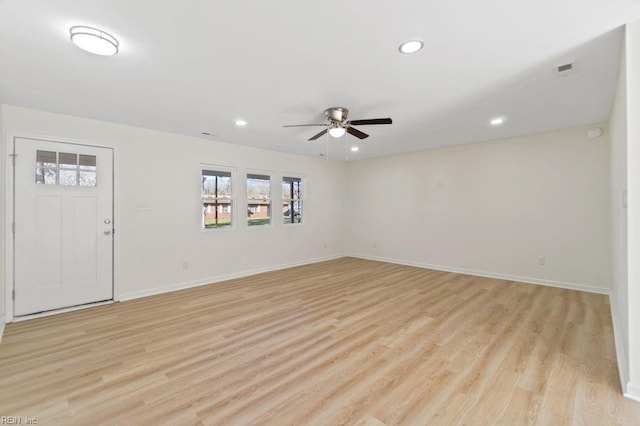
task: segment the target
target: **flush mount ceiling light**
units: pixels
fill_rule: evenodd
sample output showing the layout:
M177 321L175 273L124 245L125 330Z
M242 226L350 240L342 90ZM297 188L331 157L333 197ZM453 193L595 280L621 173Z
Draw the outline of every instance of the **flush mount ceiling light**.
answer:
M334 128L330 128L328 131L331 136L335 138L339 138L343 136L345 134L346 130L344 127L332 127Z
M238 119L234 121L235 125L239 127L243 127L247 125L248 124L247 121L240 119Z
M489 122L490 125L495 127L500 126L505 123L505 118L501 117L498 117L491 119Z
M415 53L422 49L423 45L423 42L419 40L412 40L402 43L399 47L399 51L404 54L410 54Z
M118 53L119 43L117 39L111 35L99 29L85 26L75 26L70 28L70 39L74 44L84 50L94 54L105 56L111 56Z

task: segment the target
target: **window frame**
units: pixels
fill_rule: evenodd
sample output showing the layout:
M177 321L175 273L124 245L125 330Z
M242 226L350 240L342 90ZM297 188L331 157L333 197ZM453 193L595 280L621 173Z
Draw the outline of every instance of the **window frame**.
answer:
M206 163L200 163L200 230L204 232L232 231L237 228L237 212L238 208L237 197L237 177L236 168L232 167ZM206 209L204 205L204 197L202 185L203 185L202 179L205 171L224 174L229 174L230 180L230 200L229 204L231 209L230 216L231 224L228 226L206 227L205 224ZM216 200L221 197L215 197ZM214 209L212 206L212 212Z
M287 200L295 200L300 202L302 206L302 213L299 222L284 222L284 216L280 217L283 219L279 220L283 226L289 226L294 225L301 226L305 224L308 219L306 218L307 214L306 211L307 207L308 193L308 180L306 175L298 173L289 173L285 172L280 175L280 181L279 188L281 192L286 178L298 179L302 188L301 197L297 199L286 199L284 193L280 193L280 198L283 203Z
M245 183L244 192L244 197L245 207L244 211L248 212L249 207L248 186L248 180L251 175L269 177L269 203L268 207L270 210L270 221L268 224L256 225L249 225L248 220L248 216L245 222L245 227L248 229L257 229L274 228L274 192L275 188L274 183L275 175L274 171L254 169L247 169L245 174L244 185Z

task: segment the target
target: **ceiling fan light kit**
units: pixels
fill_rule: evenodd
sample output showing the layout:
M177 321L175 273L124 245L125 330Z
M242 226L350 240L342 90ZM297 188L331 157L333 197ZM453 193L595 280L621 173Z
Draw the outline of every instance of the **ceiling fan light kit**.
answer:
M291 125L286 125L283 127L303 127L314 126L325 127L325 129L310 138L309 141L315 140L321 137L327 133L336 138L342 137L346 132L360 139L364 139L370 136L352 126L392 124L392 118L365 119L357 120L347 120L349 109L342 107L331 107L324 111L327 120L325 123L313 124Z

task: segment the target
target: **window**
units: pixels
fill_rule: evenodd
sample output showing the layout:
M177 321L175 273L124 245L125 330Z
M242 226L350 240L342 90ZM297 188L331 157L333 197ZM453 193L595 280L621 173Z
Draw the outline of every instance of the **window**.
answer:
M247 226L271 225L271 208L270 187L271 185L270 176L257 174L247 174Z
M210 170L202 169L202 189L201 193L203 209L202 210L202 221L204 229L231 227L232 223L232 177L229 171Z
M72 153L67 153L37 150L36 155L36 184L95 187L97 171L96 166L96 156Z
M283 203L283 215L285 224L296 223L301 223L303 215L303 182L302 178L296 177L283 177L282 185Z

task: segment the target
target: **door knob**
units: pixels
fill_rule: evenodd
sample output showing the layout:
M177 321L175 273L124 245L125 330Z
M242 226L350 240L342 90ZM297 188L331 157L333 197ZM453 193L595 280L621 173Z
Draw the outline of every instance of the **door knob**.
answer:
M111 230L104 230L104 235L108 235L107 236L111 234Z

